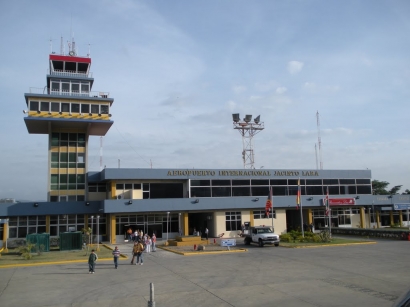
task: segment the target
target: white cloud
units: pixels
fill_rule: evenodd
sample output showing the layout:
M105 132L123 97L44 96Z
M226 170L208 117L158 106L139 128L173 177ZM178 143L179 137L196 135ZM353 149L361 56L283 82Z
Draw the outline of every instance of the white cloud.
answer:
M295 61L290 61L287 68L289 73L291 74L295 74L299 73L302 69L304 65L304 63L303 62Z
M276 89L276 93L278 94L282 94L286 92L287 92L287 88L285 87L279 87Z
M245 92L247 90L246 86L236 85L234 86L232 86L232 90L235 94L239 94Z
M270 91L274 89L278 86L278 83L276 81L272 80L269 81L260 83L255 83L255 89L262 92L266 92Z

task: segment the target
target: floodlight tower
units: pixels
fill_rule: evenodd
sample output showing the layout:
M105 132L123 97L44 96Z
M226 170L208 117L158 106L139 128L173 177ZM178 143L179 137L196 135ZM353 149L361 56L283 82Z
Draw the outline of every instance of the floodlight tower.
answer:
M255 118L252 123L252 115L245 115L245 118L241 122L239 113L235 113L237 114L232 114L233 122L234 129L238 130L242 136L243 148L242 154L244 166L244 168L254 169L254 160L253 141L253 136L264 129L264 123L260 121L260 115Z

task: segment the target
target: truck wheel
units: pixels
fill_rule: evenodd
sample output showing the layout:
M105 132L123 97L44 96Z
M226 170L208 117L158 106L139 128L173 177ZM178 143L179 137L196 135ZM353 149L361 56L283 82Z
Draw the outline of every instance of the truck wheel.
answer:
M277 247L278 245L279 247L279 243L278 243L273 244Z
M246 237L244 241L244 242L246 245L250 245L251 243L251 239L247 237Z
M259 240L258 244L259 242L259 247L263 247L264 245L262 240L260 238Z

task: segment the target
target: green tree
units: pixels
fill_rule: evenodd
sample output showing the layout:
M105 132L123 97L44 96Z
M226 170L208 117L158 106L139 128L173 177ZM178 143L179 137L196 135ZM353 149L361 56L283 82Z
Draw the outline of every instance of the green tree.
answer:
M373 196L374 195L394 195L399 193L397 192L401 189L402 185L397 185L392 188L389 190L387 190L387 186L391 183L384 181L373 180L372 183ZM406 190L406 192L408 191L410 190Z
M390 194L388 190L386 189L389 184L389 182L383 181L373 180L372 183L372 187L373 195L388 195Z

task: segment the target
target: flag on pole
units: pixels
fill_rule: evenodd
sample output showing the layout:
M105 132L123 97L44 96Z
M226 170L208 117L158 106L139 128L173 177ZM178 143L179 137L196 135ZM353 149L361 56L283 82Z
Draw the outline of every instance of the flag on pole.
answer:
M327 186L327 190L325 200L326 211L325 214L327 217L329 214L330 209L329 206L329 190Z
M298 187L297 191L296 204L296 209L299 210L300 204L301 190L300 183L300 179L298 179Z
M272 207L272 197L273 199L272 191L272 187L270 187L269 192L269 194L266 202L265 209L265 213L267 217L268 219L269 217L270 210Z

